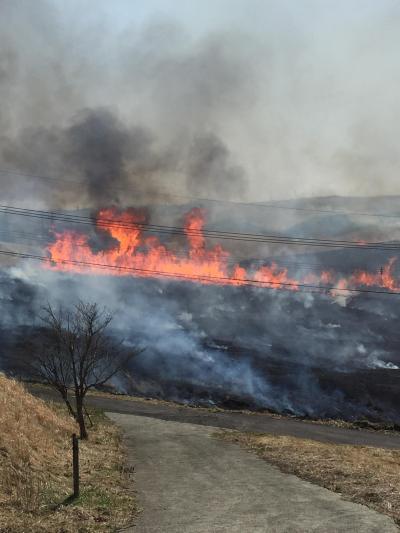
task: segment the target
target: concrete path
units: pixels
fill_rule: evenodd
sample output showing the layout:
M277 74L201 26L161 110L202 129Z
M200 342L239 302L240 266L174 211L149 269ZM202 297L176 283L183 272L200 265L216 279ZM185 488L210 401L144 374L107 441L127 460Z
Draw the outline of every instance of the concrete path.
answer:
M390 519L363 506L345 501L337 494L281 472L263 460L234 444L211 437L216 428L124 414L108 413L109 417L123 428L128 449L129 464L134 467L135 488L139 504L143 509L135 526L127 530L136 533L330 533L399 533L398 529Z

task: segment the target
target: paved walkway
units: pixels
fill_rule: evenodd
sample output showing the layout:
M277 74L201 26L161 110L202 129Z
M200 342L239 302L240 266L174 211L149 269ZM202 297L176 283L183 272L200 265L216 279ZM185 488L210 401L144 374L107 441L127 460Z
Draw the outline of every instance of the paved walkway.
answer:
M342 500L339 495L281 472L263 460L234 444L221 441L211 436L216 428L124 414L108 413L111 418L123 428L128 448L129 463L135 467L135 487L139 504L143 509L134 526L129 531L136 533L371 533L399 533L398 529L390 519L363 506Z

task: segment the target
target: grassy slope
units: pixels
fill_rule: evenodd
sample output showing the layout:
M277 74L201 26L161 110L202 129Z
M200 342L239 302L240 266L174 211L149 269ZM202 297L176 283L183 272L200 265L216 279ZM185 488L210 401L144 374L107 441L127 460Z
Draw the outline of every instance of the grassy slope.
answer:
M0 532L60 532L111 531L130 522L135 510L133 499L127 488L126 477L123 467L124 457L118 430L100 413L91 413L95 425L90 431L90 441L81 443L81 497L76 501L67 503L71 492L71 434L77 431L74 421L68 416L62 407L45 403L29 394L22 385L0 374Z

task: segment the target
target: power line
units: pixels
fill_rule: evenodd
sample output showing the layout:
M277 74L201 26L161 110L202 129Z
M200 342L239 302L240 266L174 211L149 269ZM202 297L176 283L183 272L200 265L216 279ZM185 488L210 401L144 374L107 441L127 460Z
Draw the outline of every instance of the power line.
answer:
M264 266L270 266L274 264L280 268L295 269L300 272L306 270L313 272L317 269L325 271L336 268L337 270L338 265L331 264L323 265L320 263L313 263L301 261L292 261L283 257L275 257L253 258L246 256L238 256L229 254L229 258L223 260L225 266L235 266L245 262L253 266L257 265ZM0 241L7 242L14 244L23 244L19 241L26 241L33 246L41 244L49 245L49 235L37 234L8 230L4 231L0 231L0 236L4 236L2 240L0 237ZM174 257L188 259L188 254L183 252L173 251ZM74 247L84 248L88 245L75 242ZM17 241L13 240L4 241L5 238L11 239L11 235L15 235L18 239ZM165 257L167 257L168 251L165 252ZM357 268L354 265L353 270Z
M335 268L342 267L342 261L339 265L338 263L323 264L319 262L308 262L295 260L291 260L290 257L282 256L269 256L262 258L258 258L234 254L229 253L228 259L224 259L224 264L229 265L234 265L245 262L255 265L264 265L273 263L279 266L292 267L298 267L299 271L304 269L314 271L317 269L321 269L325 270ZM41 244L50 245L50 234L30 233L29 232L17 231L10 229L0 230L0 237L3 236L4 242L8 242L14 244L19 244L21 240L26 241L34 246L34 243ZM175 250L171 252L176 257L185 258L189 257L187 253ZM74 243L75 247L86 247L87 244ZM18 240L11 240L11 236L15 236ZM167 249L165 256L170 252Z
M199 202L207 202L211 203L240 205L246 207L253 207L263 209L269 209L316 213L334 215L342 215L396 219L400 219L400 214L373 213L343 210L323 209L289 206L260 202L245 202L229 200L224 200L212 198L196 197L188 195L176 194L168 192L157 191L157 196L163 196L166 198L178 198L182 200L189 200ZM6 169L0 169L0 174L11 175L17 177L22 177L26 178L39 179L52 182L56 181L84 186L86 184L80 179L68 179L64 177L54 176L47 176L40 174L35 174L27 173ZM119 187L115 185L111 187L107 187L107 190L113 190L126 192L130 191L134 193L146 195L148 192L129 186Z
M317 269L326 270L336 268L338 265L323 265L319 263L309 263L301 261L291 261L287 259L278 257L253 258L246 256L229 255L229 259L223 259L224 265L233 266L246 262L252 266L257 265L265 266L274 264L281 268L297 268L297 270L309 270L313 272ZM49 236L44 235L10 231L0 231L0 236L3 236L0 241L7 242L14 244L26 244L19 241L25 241L33 246L40 245L38 244L50 245ZM188 255L187 253L176 251L172 251L174 257L186 259ZM88 245L85 244L75 243L74 247L84 248ZM9 240L5 241L5 237L11 239L11 235L15 235L18 239L17 241L13 240ZM165 255L165 258L168 254L168 250Z
M399 295L400 292L369 289L362 289L344 288L332 286L322 286L302 283L284 282L262 281L258 280L204 275L198 276L191 276L179 273L173 273L156 270L121 266L91 262L70 260L64 260L56 262L47 257L8 250L0 250L1 255L37 260L50 264L55 263L58 265L63 264L75 266L93 267L101 269L126 271L142 273L144 276L149 275L183 279L190 281L198 282L202 281L212 283L222 282L227 285L236 282L251 286L259 286L268 289L284 288L293 290L300 289L315 289L320 292L337 291L347 293L364 293L394 295Z
M219 231L221 230L189 230L174 226L158 225L140 222L128 223L121 219L109 219L102 217L96 220L96 226L107 229L113 228L126 229L132 229L144 231L150 231L155 233L201 237L223 240L228 240L248 242L254 242L264 244L272 244L342 248L356 248L362 250L381 250L400 251L400 245L381 242L361 242L342 240L323 239L246 233ZM46 220L65 222L76 224L93 225L94 221L91 217L41 210L36 210L11 206L0 205L0 213L22 216Z
M237 263L238 262L245 261L253 263L262 263L271 262L289 265L294 265L308 267L327 268L330 266L334 267L338 264L324 265L318 262L309 263L309 262L295 260L291 260L291 256L269 256L262 258L233 254L228 251L229 257L228 261ZM50 232L46 234L40 233L32 233L21 231L16 231L8 228L5 230L0 230L0 235L5 239L9 239L13 236L19 239L31 242L43 243L48 245L52 244L50 240L52 236ZM171 252L176 256L187 257L187 253L181 252L175 250ZM86 247L86 244L75 243L75 246L80 247ZM10 240L11 244L19 244L17 242Z

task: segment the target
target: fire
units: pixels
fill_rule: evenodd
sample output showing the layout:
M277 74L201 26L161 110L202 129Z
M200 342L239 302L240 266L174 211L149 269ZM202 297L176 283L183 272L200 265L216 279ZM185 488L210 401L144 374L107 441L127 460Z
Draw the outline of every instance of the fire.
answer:
M177 253L164 244L155 236L144 236L143 231L144 216L132 210L118 211L114 208L100 210L95 221L98 229L113 238L115 244L107 250L93 251L89 243L88 235L74 231L55 232L55 241L48 246L50 268L84 273L92 271L108 275L126 276L183 278L191 281L206 284L233 285L237 286L256 284L278 289L283 288L298 290L300 286L315 285L329 287L334 285L342 290L347 290L362 287L380 287L392 291L400 292L400 286L393 275L395 259L391 259L379 272L357 271L347 278L339 277L332 271L325 271L319 274L310 274L300 279L294 279L289 276L286 268L280 268L274 263L263 266L257 270L247 269L238 264L230 265L230 254L219 245L208 247L203 231L205 222L205 212L201 209L195 208L186 214L183 230L187 240L187 248L185 253Z

